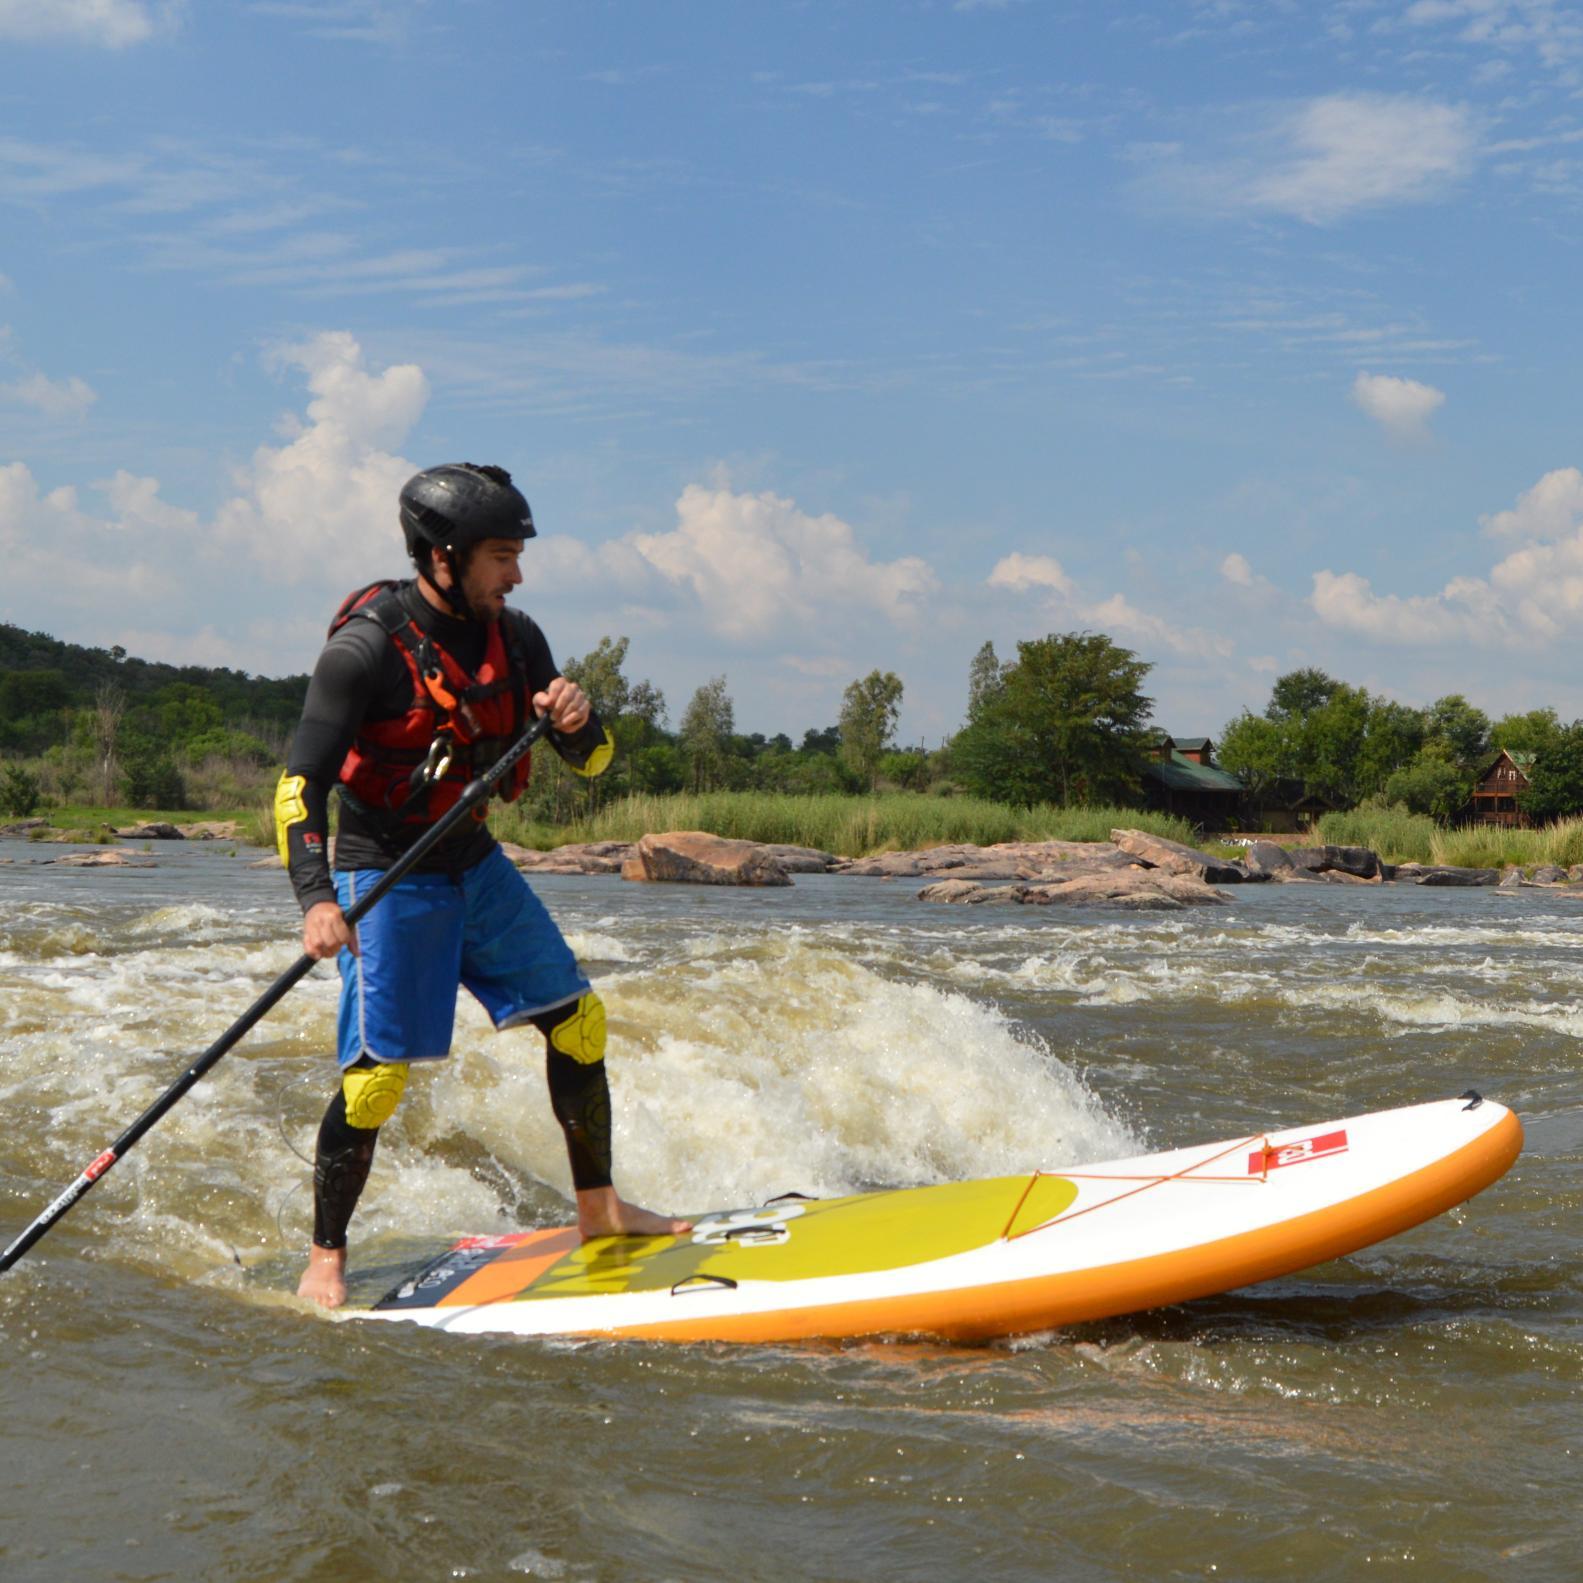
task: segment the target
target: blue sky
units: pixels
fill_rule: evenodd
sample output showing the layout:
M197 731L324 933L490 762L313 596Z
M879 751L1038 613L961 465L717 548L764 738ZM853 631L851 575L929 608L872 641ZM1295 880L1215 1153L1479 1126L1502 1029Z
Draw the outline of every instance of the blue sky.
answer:
M340 594L403 565L392 502L405 476L438 460L498 461L519 477L540 525L521 598L565 657L627 634L630 671L663 687L676 719L696 685L724 673L743 729L793 732L834 720L847 682L879 666L904 679L903 737L933 743L960 723L972 653L1060 630L1102 630L1151 661L1157 720L1178 734L1212 733L1288 668L1312 664L1411 704L1459 690L1494 714L1546 704L1583 716L1583 444L1583 8L1537 0L1356 0L1052 3L1041 0L632 0L0 0L0 620L141 654L277 674L308 669Z

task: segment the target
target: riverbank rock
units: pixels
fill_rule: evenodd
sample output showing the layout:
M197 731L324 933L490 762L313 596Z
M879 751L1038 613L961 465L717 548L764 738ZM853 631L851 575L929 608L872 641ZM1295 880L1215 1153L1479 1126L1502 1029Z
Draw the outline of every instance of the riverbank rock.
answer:
M835 854L808 847L781 843L767 843L762 846L789 874L832 872L841 861Z
M635 853L634 843L608 841L588 843L569 843L545 852L524 848L511 843L500 843L509 860L524 872L563 874L620 874L624 863Z
M1240 863L1217 858L1191 847L1137 830L1119 829L1111 831L1111 840L1118 850L1153 868L1169 874L1195 876L1209 884L1245 882L1254 877L1249 868Z
M152 858L141 856L119 849L104 849L102 850L70 853L46 861L52 865L82 867L124 867L151 868L157 866Z
M0 826L0 836L26 836L31 832L45 827L49 821L41 816L10 822Z
M1522 869L1515 865L1509 865L1503 869L1497 885L1498 889L1512 889L1521 888L1526 882Z
M151 821L125 828L106 825L102 827L117 840L183 840L187 838L182 829L174 824L161 821Z
M950 843L912 851L880 854L862 859L834 859L830 871L854 877L911 878L946 875L983 880L1038 880L1079 872L1128 868L1135 860L1104 843L1053 841L1000 843L984 847L963 843Z
M181 827L184 838L190 841L213 840L233 840L241 838L241 824L234 820L221 820L219 821L195 821Z
M1569 883L1568 872L1556 865L1538 865L1529 877L1532 884L1543 886L1557 886Z
M1250 875L1257 873L1270 878L1294 868L1292 860L1285 848L1278 843L1270 841L1256 840L1248 844L1244 861Z
M1315 847L1291 848L1288 855L1293 865L1318 874L1331 871L1350 874L1359 879L1374 880L1382 878L1382 866L1376 853L1368 848L1327 845Z
M688 831L645 835L638 843L634 855L621 868L622 877L647 881L742 886L787 886L793 883L785 868L763 847L752 842L723 838L704 832Z
M1410 863L1397 864L1393 876L1395 882L1437 887L1467 887L1496 886L1501 878L1497 870Z
M918 894L920 900L977 905L1102 906L1138 910L1180 910L1193 905L1226 905L1231 898L1190 876L1132 869L1101 873L1083 873L1052 883L995 885L968 878L949 878L924 887Z

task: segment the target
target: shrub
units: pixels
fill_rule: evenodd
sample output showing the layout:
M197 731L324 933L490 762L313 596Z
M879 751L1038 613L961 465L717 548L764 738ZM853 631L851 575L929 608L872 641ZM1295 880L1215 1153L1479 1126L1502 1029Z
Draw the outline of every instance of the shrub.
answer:
M18 817L29 817L37 810L41 797L41 788L38 778L20 765L10 764L0 774L0 813Z
M139 809L178 810L184 808L186 795L183 779L171 758L163 753L147 753L127 757L124 768L125 792L129 806Z

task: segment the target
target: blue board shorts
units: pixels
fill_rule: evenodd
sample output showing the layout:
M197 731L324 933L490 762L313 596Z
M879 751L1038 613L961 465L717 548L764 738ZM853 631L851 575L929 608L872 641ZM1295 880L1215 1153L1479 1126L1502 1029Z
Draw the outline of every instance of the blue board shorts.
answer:
M338 1027L338 1061L343 1069L365 1056L382 1063L443 1059L450 1051L458 986L468 989L500 1030L526 1022L536 1014L575 1001L592 988L552 918L499 847L455 878L445 874L417 874L401 880L356 927L361 955L343 949L337 958L342 980ZM346 911L380 879L380 870L358 870L334 875L340 906Z

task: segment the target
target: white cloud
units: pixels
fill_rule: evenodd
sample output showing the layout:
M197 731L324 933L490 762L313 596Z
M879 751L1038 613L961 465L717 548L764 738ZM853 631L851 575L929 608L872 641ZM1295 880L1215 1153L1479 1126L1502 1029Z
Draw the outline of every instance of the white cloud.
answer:
M1360 372L1352 385L1351 399L1362 411L1379 423L1392 439L1401 443L1421 443L1429 438L1429 420L1447 398L1441 390L1411 379Z
M1583 472L1572 468L1554 470L1520 496L1514 508L1479 519L1491 534L1528 540L1493 566L1485 578L1457 578L1432 595L1376 595L1368 581L1356 573L1316 572L1311 604L1324 623L1389 643L1425 646L1454 641L1494 645L1510 643L1531 647L1536 639L1548 639L1583 630Z
M287 419L289 443L281 447L261 446L235 476L236 494L220 508L214 532L219 544L249 557L266 577L287 583L352 583L372 566L388 565L398 541L395 503L402 484L419 468L390 450L404 440L427 404L428 383L416 364L394 365L375 375L366 369L359 344L347 332L330 332L273 354L276 365L305 371L311 395L306 421Z
M304 585L323 597L326 616L334 596L383 572L400 574L404 562L395 499L417 466L394 453L423 410L428 391L421 370L408 364L370 373L352 336L334 332L275 354L278 365L306 374L311 398L304 413L284 419L285 443L260 446L234 476L234 492L211 519L163 499L158 479L121 470L93 486L103 505L85 510L72 487L45 492L24 462L0 468L0 547L7 553L7 576L0 592L0 618L74 635L91 626L97 642L133 606L138 612L140 643L166 619L166 643L141 650L202 659L222 654L212 633L186 632L188 609L200 610L207 627L230 633L224 661L280 673L306 663L312 653L285 655L263 627L227 629L213 619L214 602L241 599L254 613L266 602L259 584Z
M910 623L939 584L930 566L918 557L906 557L890 562L870 561L850 525L832 514L808 515L791 501L767 492L746 494L694 484L687 487L677 502L677 528L665 534L629 534L616 549L634 551L661 582L691 595L708 626L720 636L740 641L755 640L829 618L834 609L900 624Z
M1159 617L1134 607L1122 594L1118 593L1085 610L1084 619L1103 631L1122 633L1135 641L1164 646L1181 655L1228 657L1234 650L1234 643L1223 634L1203 629L1178 627Z
M142 547L112 518L97 517L80 509L76 490L68 486L44 492L25 462L0 465L0 546L7 558L6 578L0 588L0 618L32 629L55 615L47 601L67 597L74 608L125 608L128 600L147 603L168 593L179 583L179 574L168 560L160 564L127 557L128 546Z
M1228 582L1236 586L1250 588L1254 586L1255 578L1250 563L1240 553L1232 552L1225 557L1220 566L1221 576Z
M1328 625L1392 644L1420 645L1461 640L1485 641L1498 614L1491 608L1488 585L1476 579L1456 579L1438 594L1430 596L1375 595L1368 580L1355 573L1336 574L1326 570L1314 573L1311 603L1321 620Z
M69 42L119 49L146 41L156 30L151 6L140 0L0 0L0 38L28 42Z
M1057 560L1046 556L1026 556L1017 551L999 560L987 580L989 585L1018 591L1033 587L1045 587L1062 594L1073 594L1076 588Z
M1552 470L1520 496L1513 509L1479 517L1480 524L1490 535L1540 540L1557 540L1577 532L1583 524L1583 474L1577 467Z
M1531 47L1545 65L1559 68L1583 56L1583 24L1574 5L1554 0L1417 0L1404 11L1404 21L1414 25L1459 24L1461 42L1508 52Z
M1183 158L1169 146L1135 146L1128 156L1146 170L1141 189L1210 212L1258 211L1282 214L1314 224L1329 224L1361 210L1435 199L1471 171L1478 148L1477 127L1468 109L1416 97L1352 92L1321 96L1268 117L1237 147L1199 159Z
M1047 556L1027 556L1016 551L997 562L986 581L987 586L1022 592L1038 589L1047 591L1044 609L1051 619L1119 633L1187 655L1229 655L1234 648L1230 640L1219 634L1195 628L1180 628L1133 605L1122 593L1116 593L1097 603L1085 603L1077 586L1055 559Z
M85 381L73 375L64 380L52 380L41 373L35 373L17 381L0 384L0 399L31 407L49 417L81 417L97 399L97 394Z

